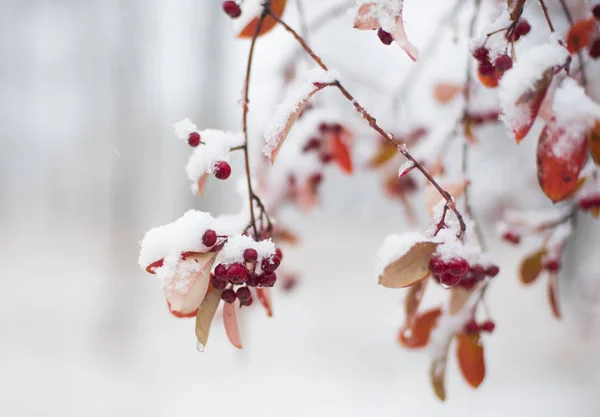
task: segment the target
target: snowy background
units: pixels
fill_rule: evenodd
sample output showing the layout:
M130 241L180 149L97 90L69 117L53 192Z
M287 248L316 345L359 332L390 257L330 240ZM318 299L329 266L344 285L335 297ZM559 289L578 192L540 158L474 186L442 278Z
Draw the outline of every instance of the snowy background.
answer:
M217 321L205 353L196 352L192 320L177 320L168 313L158 281L137 268L138 242L148 228L174 220L190 207L217 212L233 212L240 208L234 181L210 183L203 201L191 196L183 168L189 151L172 135L172 123L188 116L200 127L239 129L239 101L248 42L236 41L218 0L86 0L4 0L0 5L0 113L2 150L0 154L0 308L0 416L179 416L183 415L332 416L531 416L600 416L600 328L596 321L600 290L591 277L598 277L599 226L582 216L562 281L566 319L558 323L551 317L543 280L526 290L517 283L517 264L535 241L516 249L491 240L503 268L489 292L489 306L498 330L485 338L487 378L476 392L467 387L451 359L447 383L449 400L443 405L434 398L428 382L429 359L426 352L409 352L398 347L395 336L402 321L402 292L377 287L373 271L376 251L387 234L407 230L399 205L383 198L377 177L371 174L349 179L336 172L327 175L321 207L305 218L292 211L283 214L303 236L303 245L286 251L284 266L301 273L300 286L290 294L274 291L275 318L269 320L261 309L250 309L242 318L243 351L231 347ZM394 117L386 113L389 96L412 64L397 47L383 47L373 33L352 31L349 17L343 13L310 39L325 59L345 76L349 87L384 124L391 124ZM475 209L487 222L498 214L498 207L540 207L548 204L535 187L532 139L517 148L500 129L488 128L473 154ZM278 29L259 43L251 112L253 140L280 94L280 63L293 52L291 41ZM437 121L443 111L431 108L431 78L461 81L465 52L448 37L414 86L408 111L424 123ZM451 2L423 0L406 4L406 29L416 46L423 48ZM344 1L305 1L309 20L324 8ZM438 288L427 296L426 304L433 305L444 297ZM291 1L285 18L296 25L296 12ZM492 186L498 193L493 201L483 195Z

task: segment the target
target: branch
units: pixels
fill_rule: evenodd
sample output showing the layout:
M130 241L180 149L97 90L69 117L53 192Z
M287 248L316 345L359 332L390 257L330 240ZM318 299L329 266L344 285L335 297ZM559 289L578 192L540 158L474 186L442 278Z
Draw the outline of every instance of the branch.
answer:
M360 115L367 121L369 125L390 143L406 158L413 163L415 167L419 170L434 187L446 201L448 208L454 212L460 225L459 238L463 238L466 227L463 217L456 207L451 195L440 186L431 175L409 152L403 144L395 141L392 135L385 132L377 123L375 118L368 113L364 107L362 107L338 79L332 85L337 88L347 100L351 102ZM292 28L267 7L267 13L290 33L315 62L319 67L328 72L328 68L323 62L321 58L310 48L302 37Z
M541 7L548 26L551 32L555 32L555 30L549 15L547 7L544 1L545 0L538 0Z

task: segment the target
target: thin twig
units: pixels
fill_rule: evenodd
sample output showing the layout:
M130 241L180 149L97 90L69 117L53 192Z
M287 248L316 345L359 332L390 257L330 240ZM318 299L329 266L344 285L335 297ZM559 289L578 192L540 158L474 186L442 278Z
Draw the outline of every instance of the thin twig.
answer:
M541 7L548 26L550 30L552 33L556 31L555 30L550 17L548 11L547 7L544 1L545 0L538 0Z
M351 102L360 115L367 121L369 125L395 147L401 154L415 165L415 168L419 170L434 187L446 201L448 208L454 212L460 225L459 237L463 238L466 227L463 217L456 206L451 195L440 186L431 175L410 153L406 148L404 144L396 142L391 134L386 133L377 123L375 118L368 113L365 108L360 105L347 89L342 85L340 81L335 81L333 84L342 94L347 100ZM321 58L312 50L301 36L278 16L268 9L269 15L287 30L310 56L316 64L327 72L328 68L324 63Z

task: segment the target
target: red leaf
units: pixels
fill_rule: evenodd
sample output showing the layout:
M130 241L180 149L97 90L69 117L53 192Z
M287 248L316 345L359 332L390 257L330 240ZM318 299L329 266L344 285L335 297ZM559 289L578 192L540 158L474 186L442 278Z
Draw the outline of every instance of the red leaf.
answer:
M422 348L428 344L432 330L436 325L441 313L441 309L437 308L432 310L427 311L415 317L412 328L408 329L404 327L400 330L398 338L401 345L408 348Z
M341 137L337 136L332 138L331 147L332 151L332 155L336 164L340 167L342 171L348 174L352 174L353 170L353 166L350 152L346 143Z
M259 17L257 16L246 26L242 30L238 35L238 38L253 38L255 34L259 21ZM273 29L277 22L271 16L267 16L264 20L259 31L258 36L261 36ZM284 11L286 4L286 0L272 0L270 8L273 13L277 16L281 17Z
M537 153L538 181L545 194L554 202L559 202L569 197L577 188L579 174L585 163L588 155L587 133L574 136L563 127L559 126L554 122L550 122L544 128L539 139Z
M588 137L588 141L589 149L594 161L598 165L600 165L600 120L596 120L593 128L592 128Z
M479 335L468 335L463 333L457 334L457 356L459 367L463 376L469 385L476 388L481 384L485 376L485 370L484 351Z
M587 18L589 19L584 19L577 22L571 27L566 38L568 51L572 54L581 49L586 47L590 42L595 32L596 22L594 18Z
M546 95L551 82L553 78L553 68L546 69L539 80L535 81L533 88L521 95L515 104L518 107L522 108L523 113L528 115L521 124L512 129L518 144L527 134L528 134L540 110L543 101Z
M257 288L256 290L258 299L262 305L265 309L268 317L273 317L272 303L271 299L270 290L269 288Z
M223 318L225 330L228 337L232 345L240 349L243 348L242 347L239 329L236 313L235 304L233 303L224 303L223 310Z

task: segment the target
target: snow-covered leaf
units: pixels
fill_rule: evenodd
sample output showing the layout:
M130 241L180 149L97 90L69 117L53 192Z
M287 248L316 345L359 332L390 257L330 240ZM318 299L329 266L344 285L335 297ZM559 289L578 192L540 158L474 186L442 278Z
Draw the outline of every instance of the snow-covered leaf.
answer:
M409 286L427 277L430 274L429 265L431 258L437 247L437 243L432 242L418 233L408 233L401 236L393 235L387 238L379 252L379 284L389 288L401 288Z
M468 335L463 333L457 334L457 357L460 371L465 379L473 388L477 388L483 381L485 376L485 371L484 350L479 335Z
M354 19L354 28L362 30L374 30L379 29L380 25L376 16L374 13L371 13L371 9L375 6L373 3L365 3L360 6Z
M428 344L432 330L436 325L442 311L438 308L436 309L429 310L415 316L414 322L410 328L404 327L400 330L398 339L401 345L405 347L415 349L424 347Z
M418 51L416 47L408 40L403 23L402 12L400 11L399 15L396 19L394 29L391 33L394 40L407 54L415 62L418 58Z
M584 19L575 22L568 32L566 39L568 51L572 54L585 47L588 45L594 36L597 24L595 19L593 17Z
M196 318L195 333L199 343L204 347L207 343L211 324L221 299L221 291L213 288L206 296L199 308L196 314Z
M251 0L248 0L242 4L242 14L239 19L241 20L242 28L238 34L238 38L253 38L256 32L259 21L260 15L262 11L262 7L256 7ZM267 33L273 29L277 23L271 16L267 16L262 23L258 36L261 36ZM272 0L270 8L275 15L281 17L285 9L287 0ZM248 8L244 5L248 3Z
M270 288L257 288L256 290L258 299L261 304L265 309L268 317L272 317L273 315L272 301L271 299Z
M223 317L224 327L228 338L232 345L240 349L242 348L241 340L240 335L236 312L236 308L234 303L224 303L223 310Z

